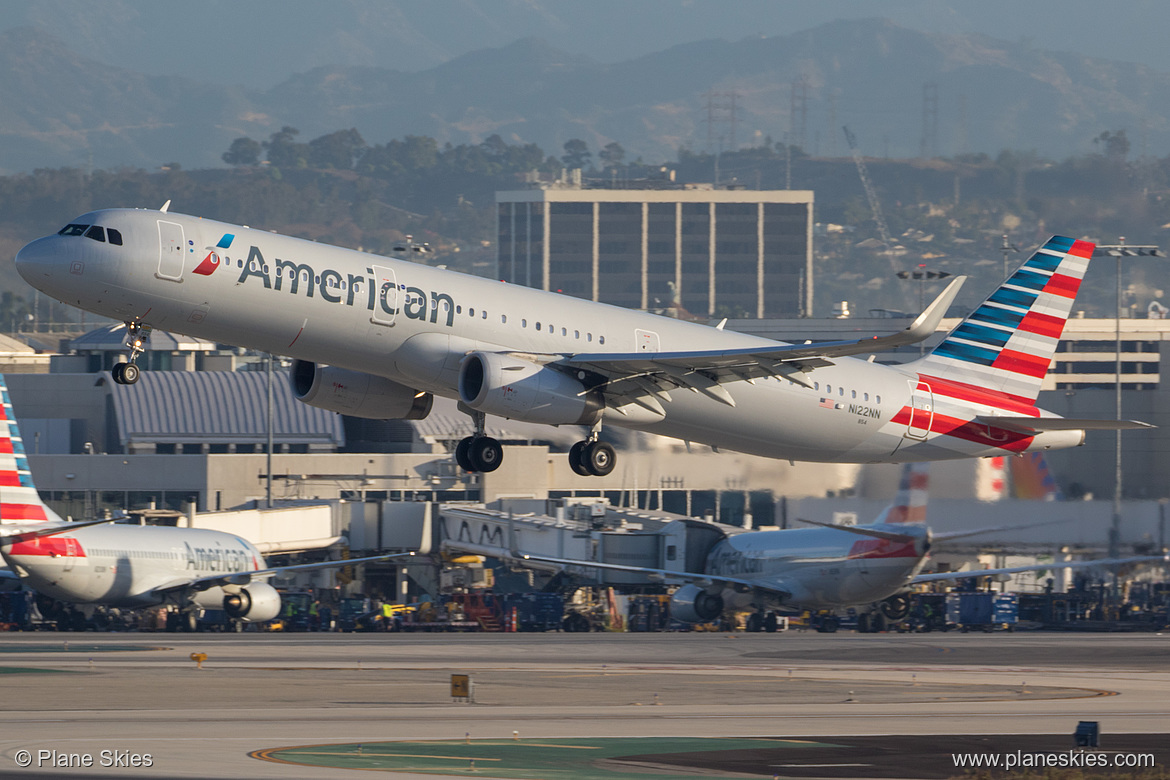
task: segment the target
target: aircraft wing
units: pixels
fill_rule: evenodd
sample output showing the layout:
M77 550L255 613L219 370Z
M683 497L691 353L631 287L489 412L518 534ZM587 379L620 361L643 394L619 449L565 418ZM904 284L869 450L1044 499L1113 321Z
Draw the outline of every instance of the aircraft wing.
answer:
M1170 555L1148 555L1114 559L1101 559L1086 561L1058 562L996 569L977 570L962 572L952 572L918 575L910 582L913 584L1011 574L1035 571L1116 566L1138 563L1170 563Z
M59 525L55 525L43 528L32 528L26 527L22 530L8 533L0 532L0 545L5 546L40 538L68 533L87 527L114 522L120 518L111 518L91 521L77 522L69 522Z
M561 361L561 365L588 370L609 380L602 390L614 408L632 402L659 413L664 413L660 401L670 401L668 391L678 388L690 389L732 406L735 402L721 385L730 382L776 376L787 378L806 387L810 386L804 376L815 368L832 365L831 358L877 352L920 342L933 334L967 277L959 276L902 332L856 340L756 347L725 350L703 350L672 352L582 353L571 355Z
M645 574L662 581L670 580L682 583L688 583L706 587L718 583L769 592L786 598L792 594L773 586L762 580L754 580L718 575L677 571L573 559L567 559L529 554L519 554L515 559L520 562L530 561L585 568L591 568Z
M233 572L196 578L172 580L154 588L153 593L161 594L185 589L204 590L214 587L226 585L245 585L256 579L262 579L284 573L332 568L364 563L414 557L416 552L403 553L336 560L314 563L275 567L245 572Z

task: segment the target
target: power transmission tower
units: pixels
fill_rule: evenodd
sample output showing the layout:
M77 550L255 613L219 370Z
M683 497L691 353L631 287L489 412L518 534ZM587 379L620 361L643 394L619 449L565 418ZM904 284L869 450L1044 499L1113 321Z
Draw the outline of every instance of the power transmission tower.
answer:
M807 80L803 77L793 81L791 87L790 126L789 137L792 139L792 143L803 151L806 151L807 117L807 95L808 87Z
M707 148L709 152L717 154L722 151L722 141L726 138L728 142L728 149L733 150L737 149L738 99L739 95L736 91L718 92L712 90L704 93L706 113L707 137Z
M882 241L885 245L887 252L894 247L875 191L869 176L867 168L856 144L856 140L854 135L847 126L843 126L843 130L854 160L870 207Z

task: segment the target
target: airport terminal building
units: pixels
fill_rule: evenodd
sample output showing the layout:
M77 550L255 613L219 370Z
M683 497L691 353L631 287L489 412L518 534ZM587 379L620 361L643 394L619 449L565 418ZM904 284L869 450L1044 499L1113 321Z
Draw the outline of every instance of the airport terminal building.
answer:
M678 316L711 317L807 317L813 299L813 191L718 189L706 184L668 189L599 189L562 187L498 192L498 278L505 281L629 308L659 310L679 308Z

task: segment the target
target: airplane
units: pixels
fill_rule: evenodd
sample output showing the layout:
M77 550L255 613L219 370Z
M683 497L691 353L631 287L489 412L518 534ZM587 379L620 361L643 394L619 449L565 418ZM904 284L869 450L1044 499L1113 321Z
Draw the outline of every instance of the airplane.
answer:
M10 583L14 578L38 592L59 601L77 605L136 608L166 605L173 608L168 617L167 630L194 631L202 609L222 609L238 630L245 623L262 623L279 616L282 602L279 592L266 582L271 576L414 556L410 553L285 566L268 567L256 545L234 534L204 529L112 524L113 519L67 523L41 500L33 481L4 378L0 375L0 553L10 569L3 579Z
M1066 419L1034 405L1095 245L1082 240L1053 236L930 353L911 363L891 367L872 362L875 352L922 341L933 333L966 277L957 277L903 332L861 339L795 345L669 318L201 218L169 213L170 200L160 210L112 209L85 213L53 235L31 241L16 255L16 268L28 283L56 300L126 323L128 362L114 366L114 381L132 385L139 377L137 358L152 327L293 358L289 382L300 401L335 412L378 419L423 419L436 395L456 399L475 424L475 433L459 442L455 460L468 472L491 472L503 462L502 445L484 431L485 414L536 423L588 426L590 433L569 450L569 464L577 474L603 476L613 472L617 453L600 435L604 423L771 458L824 462L916 462L1040 451L1081 445L1087 430L1150 427L1136 421Z
M910 588L921 583L968 579L1065 568L1091 568L1170 561L1170 556L1153 555L954 572L921 574L933 542L1008 528L973 529L933 535L926 523L929 464L905 464L894 502L867 525L838 525L803 519L815 528L749 531L729 534L710 549L702 572L688 572L528 554L514 548L496 551L496 556L525 566L577 573L594 569L646 574L652 581L681 584L670 597L670 617L685 623L706 623L719 619L725 612L751 610L747 629L757 631L774 618L775 611L835 612L848 607L858 607L858 632L881 632L889 621L900 621L910 613ZM839 618L832 613L820 620L818 631L833 633L839 628ZM447 539L443 546L457 550L461 542Z

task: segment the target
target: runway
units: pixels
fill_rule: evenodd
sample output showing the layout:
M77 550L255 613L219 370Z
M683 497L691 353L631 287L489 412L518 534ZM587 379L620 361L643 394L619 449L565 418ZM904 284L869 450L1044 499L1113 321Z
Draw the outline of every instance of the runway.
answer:
M982 735L983 751L1069 749L1078 720L1099 721L1103 746L1115 750L1170 744L1170 636L1046 634L819 635L815 634L223 634L0 634L0 777L19 776L18 751L58 751L49 758L92 755L95 767L34 767L23 776L291 778L362 777L354 768L277 763L254 756L291 747L357 745L368 763L365 746L412 741L411 755L434 755L417 747L421 741L535 747L569 755L564 767L537 774L492 774L492 761L412 767L391 777L468 776L598 778L641 773L650 768L693 776L782 777L934 777L921 753L943 750L943 735ZM830 759L775 759L776 738L825 744ZM702 757L703 739L756 740L755 745ZM453 702L450 675L470 674L476 703ZM601 753L550 747L550 740L597 739ZM149 767L99 767L103 750L118 760L149 755ZM202 670L189 656L206 652ZM863 740L897 734L899 739Z

